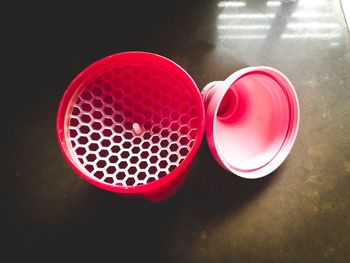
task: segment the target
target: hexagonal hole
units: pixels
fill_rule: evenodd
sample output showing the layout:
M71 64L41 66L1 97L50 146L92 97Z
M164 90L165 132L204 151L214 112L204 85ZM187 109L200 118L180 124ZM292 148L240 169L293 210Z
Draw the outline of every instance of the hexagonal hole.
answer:
M144 180L146 177L146 173L144 172L139 172L137 176L138 179L140 180Z
M79 125L79 121L76 119L71 117L70 122L70 126L71 126L75 127Z
M118 135L114 135L116 136L113 136L113 142L118 143L120 143L122 141L122 137Z
M128 142L125 142L121 145L126 149L127 149L131 147L131 143L127 141Z
M123 180L126 176L127 175L123 172L118 172L116 176L117 179L119 180Z
M162 137L167 137L169 135L169 131L166 129L164 129L164 131L163 129L161 133Z
M127 185L130 186L134 185L135 181L135 179L130 177L130 178L127 179L126 182Z
M126 159L127 158L131 155L130 154L128 151L124 151L121 153L121 157Z
M133 127L133 123L129 121L125 121L124 126L125 128L131 130Z
M113 124L113 120L109 118L105 118L103 121L104 125L107 126L112 126Z
M141 138L137 137L138 138L134 138L132 142L134 143L132 144L136 144L136 145L141 143L142 142Z
M85 169L89 172L91 173L94 169L94 167L93 166L88 164L89 165L85 165Z
M147 179L147 183L150 183L155 181L157 180L153 177L151 177Z
M94 99L93 101L93 105L97 108L101 108L103 105L102 101L99 99Z
M169 141L167 139L163 139L162 141L161 139L160 145L163 147L167 147L169 145Z
M100 130L102 128L102 124L98 122L93 122L92 125L93 129L98 130Z
M170 138L172 141L176 141L179 137L180 136L176 133L172 133L170 136Z
M148 142L143 142L141 146L142 146L143 149L148 149L150 147L150 143Z
M94 134L93 132L90 136L92 140L98 141L101 137L99 133L94 132Z
M104 179L104 182L111 184L115 183L114 182L114 181L113 177L108 177Z
M184 135L188 133L189 131L188 127L186 126L182 126L180 129L180 133Z
M81 95L81 98L84 100L90 100L92 97L91 93L88 91L83 91Z
M81 144L86 144L88 142L88 138L84 136L82 136L78 138L78 142Z
M135 156L133 156L130 160L131 163L134 164L138 162L139 158Z
M112 104L113 102L113 98L109 95L105 95L103 98L104 102L107 104Z
M151 166L148 170L149 174L154 174L158 171L157 170L156 166Z
M167 150L161 150L163 151L159 151L161 152L159 153L161 157L166 158L164 157L168 156L168 154L169 154Z
M137 168L133 166L129 168L128 171L129 174L135 174L137 172Z
M113 166L109 166L106 170L108 174L114 174L116 172L116 168Z
M186 145L190 142L189 141L187 137L181 137L180 140L180 144L182 145Z
M109 160L110 163L116 163L118 161L118 157L113 155L113 156L110 157Z
M103 115L100 111L94 111L93 113L93 117L96 119L102 119Z
M122 133L123 129L123 127L119 125L117 125L114 127L114 131L118 133Z
M101 150L99 153L100 156L103 157L107 157L108 155L109 154L107 150Z
M98 178L99 179L101 179L104 175L102 171L96 171L94 174L94 176Z
M114 112L112 108L110 107L105 107L103 110L103 112L107 115L113 115Z
M114 117L113 117L116 122L123 122L124 120L123 116L120 114L115 114Z
M111 145L111 141L107 139L105 139L101 141L101 145L104 147L107 147Z
M175 131L179 130L179 126L180 127L178 123L174 122L172 124L171 122L170 128L174 131Z
M81 107L83 111L88 112L90 112L92 109L91 105L88 103L83 103Z
M157 163L159 159L158 160L158 156L154 155L150 157L150 162L153 163Z
M110 92L112 89L112 85L110 83L106 83L103 85L103 89L107 92Z
M80 114L80 109L78 107L74 107L72 111L72 115L75 115L76 116Z
M172 143L170 146L170 150L172 151L176 151L179 147L176 143Z
M158 125L154 125L156 126L153 126L152 131L154 133L159 133L161 129L160 128Z
M86 149L83 147L79 147L75 150L78 155L84 155L86 153Z
M123 105L121 103L117 102L116 101L113 105L113 108L117 111L121 111L123 109Z
M188 115L182 115L180 119L180 122L183 124L187 124L188 123L190 119Z
M126 132L125 131L124 136L126 139L131 139L133 136L134 135L130 132Z
M143 151L141 154L142 159L143 158L147 158L149 155L148 151Z
M136 153L140 152L140 148L135 146L132 148L132 152L135 153Z
M119 166L119 168L123 169L127 167L127 165L128 165L126 161L121 161L123 162L120 162L118 166Z
M167 161L164 160L160 162L159 165L161 168L166 168L167 164Z
M151 140L153 143L158 143L160 141L160 137L158 136L156 136L154 135Z
M174 119L174 121L178 119L180 115L178 112L172 112L170 116L173 121Z
M169 156L169 160L172 162L176 162L178 159L178 158L177 154L172 154Z
M145 169L147 166L147 162L146 161L142 161L139 163L139 167L142 169Z
M102 133L103 133L103 135L108 137L112 135L112 130L108 129L104 129Z
M181 148L179 152L182 156L186 156L188 153L189 152L187 148L183 147L184 148Z
M152 153L157 153L159 151L159 147L157 145L153 145L155 146L152 146L150 150L151 150Z
M69 132L70 137L73 138L77 136L78 134L76 130L72 129L70 129Z
M82 125L79 129L81 133L82 133L86 134L90 132L90 128L88 126L84 125Z
M165 176L166 175L168 174L164 171L160 171L158 174L158 177L161 178Z
M163 120L162 118L161 124L162 126L167 128L170 124L170 120L168 118L164 118Z
M94 143L92 143L88 146L91 151L94 151L98 150L99 147L98 144Z
M151 133L150 132L146 132L143 134L143 138L146 140L151 138Z
M95 87L92 89L92 93L97 96L101 96L102 95L102 91L99 87ZM102 79L101 82L99 83L102 83Z
M191 130L189 135L190 135L191 138L195 138L197 134L197 130L196 129L192 129L194 130Z
M120 147L117 145L113 145L111 149L112 152L115 153L119 153L120 151Z
M96 163L99 168L104 168L106 165L106 161L102 160L100 160Z
M169 172L170 172L177 168L177 165L170 165L169 168Z

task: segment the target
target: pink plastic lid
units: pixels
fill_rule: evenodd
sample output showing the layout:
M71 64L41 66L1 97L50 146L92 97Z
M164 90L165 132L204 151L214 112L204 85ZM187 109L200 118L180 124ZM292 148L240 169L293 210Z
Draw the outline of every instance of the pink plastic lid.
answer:
M269 67L249 67L238 71L229 76L226 80L209 83L202 91L202 97L206 111L206 133L209 147L213 155L222 167L239 176L252 179L262 177L270 173L280 166L289 153L295 141L299 124L299 106L296 92L287 77L277 70Z

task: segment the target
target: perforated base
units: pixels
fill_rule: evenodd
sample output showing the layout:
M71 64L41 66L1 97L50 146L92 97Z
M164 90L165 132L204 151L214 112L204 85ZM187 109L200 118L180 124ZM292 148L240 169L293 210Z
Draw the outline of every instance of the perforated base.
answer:
M144 64L131 64L133 65L113 66L106 67L90 78L85 80L71 99L67 114L67 137L71 155L81 170L90 177L105 184L127 186L134 186L146 184L156 180L168 174L182 162L191 150L197 138L201 120L201 112L196 105L194 96L170 73L162 69Z

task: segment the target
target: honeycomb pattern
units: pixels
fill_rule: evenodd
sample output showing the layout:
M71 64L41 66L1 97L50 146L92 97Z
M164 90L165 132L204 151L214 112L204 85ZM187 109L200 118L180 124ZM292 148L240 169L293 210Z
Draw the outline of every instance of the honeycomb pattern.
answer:
M68 120L68 139L72 148L75 160L81 164L81 169L93 179L109 185L134 186L147 184L167 175L183 161L197 140L199 123L201 119L200 112L194 105L196 105L194 96L172 75L166 71L147 65L126 65L124 66L106 68L83 83L80 92L71 103L71 109Z

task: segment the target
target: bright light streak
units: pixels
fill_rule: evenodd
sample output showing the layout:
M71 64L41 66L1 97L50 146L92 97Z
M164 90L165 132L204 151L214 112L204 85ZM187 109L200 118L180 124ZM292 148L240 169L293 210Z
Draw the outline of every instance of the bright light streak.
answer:
M246 13L242 13L240 14L220 14L218 17L218 19L232 19L239 18L256 19L261 19L274 18L275 16L275 14L264 14L250 13L252 14Z
M307 11L303 12L296 12L292 14L292 17L295 18L315 18L322 17L320 18L329 17L334 16L330 13L321 12L311 11Z
M337 34L331 33L327 34L319 33L314 33L296 34L290 34L286 33L281 36L282 39L303 39L301 38L310 39L312 38L317 39L330 39L337 38L341 37L341 34Z
M218 25L217 28L219 30L262 30L269 29L270 27L270 25Z
M242 1L221 1L218 3L218 7L242 7L246 6L246 3Z
M300 6L312 7L321 6L327 6L325 2L323 1L317 0L319 1L313 0L315 1L309 0L305 1L294 2L297 3ZM277 7L281 5L283 1L269 1L265 4L269 7ZM291 1L289 1L288 3L294 3ZM287 3L287 0L286 2Z
M338 42L333 42L330 44L333 48L334 47L340 46L340 43Z
M279 6L281 5L281 1L270 1L266 2L266 5L270 7L274 7Z
M291 23L287 25L287 28L292 29L297 29L302 28L309 29L307 28L314 29L333 29L342 28L336 23Z
M225 35L219 36L219 39L233 39L231 40L236 39L248 39L246 40L253 39L263 39L267 37L264 35L250 35L246 34L244 35Z

